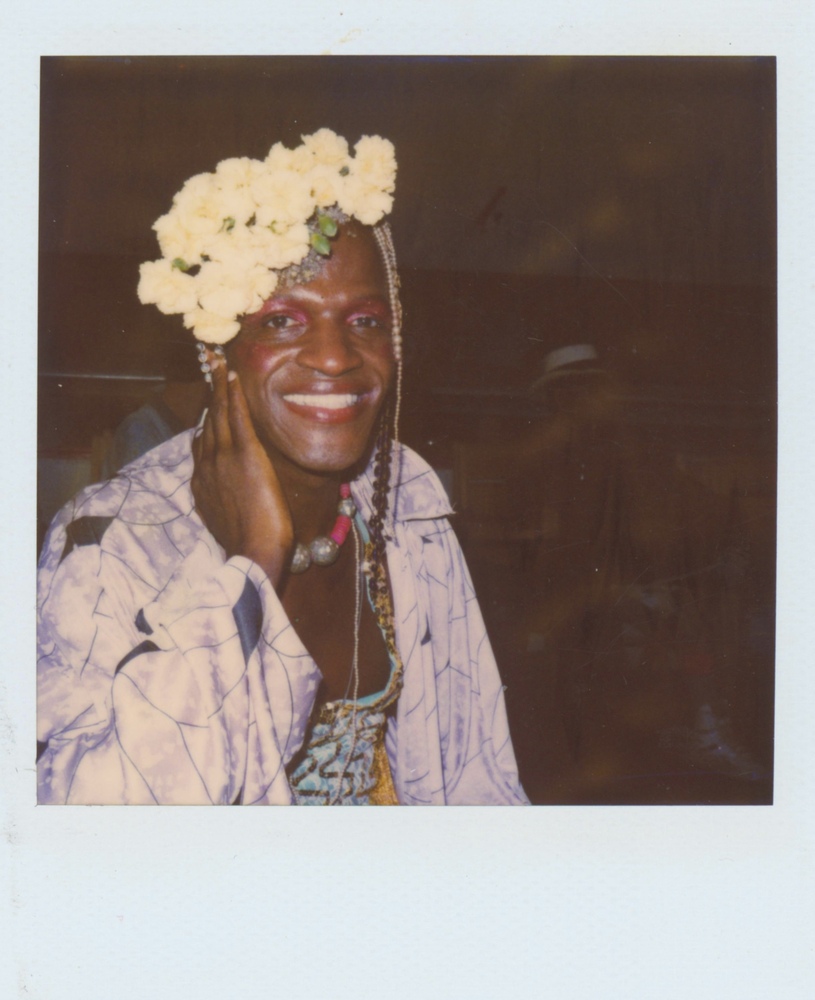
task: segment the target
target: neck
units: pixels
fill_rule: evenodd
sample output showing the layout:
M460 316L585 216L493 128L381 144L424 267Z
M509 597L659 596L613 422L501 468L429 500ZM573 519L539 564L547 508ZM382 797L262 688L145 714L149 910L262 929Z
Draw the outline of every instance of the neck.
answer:
M340 498L340 485L353 479L353 473L314 473L303 469L275 455L273 461L280 483L289 505L296 540L307 544L320 535L327 535L333 527L337 514L337 508Z

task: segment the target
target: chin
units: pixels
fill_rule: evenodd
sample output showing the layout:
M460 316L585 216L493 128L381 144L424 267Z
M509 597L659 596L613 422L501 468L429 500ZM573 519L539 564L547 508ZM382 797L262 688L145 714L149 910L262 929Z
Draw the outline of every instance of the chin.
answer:
M335 475L341 473L348 473L347 479L354 478L362 472L370 460L375 444L374 434L362 445L349 446L331 442L312 443L310 447L290 448L274 447L274 453L281 456L291 464L309 473L320 475Z

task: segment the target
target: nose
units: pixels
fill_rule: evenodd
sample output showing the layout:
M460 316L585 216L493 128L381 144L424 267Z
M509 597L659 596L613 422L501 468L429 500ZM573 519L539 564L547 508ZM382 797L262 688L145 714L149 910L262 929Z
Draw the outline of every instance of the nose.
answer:
M355 370L362 366L363 360L353 343L351 331L347 329L340 323L324 317L320 322L313 324L298 354L298 362L303 366L328 377L337 377Z

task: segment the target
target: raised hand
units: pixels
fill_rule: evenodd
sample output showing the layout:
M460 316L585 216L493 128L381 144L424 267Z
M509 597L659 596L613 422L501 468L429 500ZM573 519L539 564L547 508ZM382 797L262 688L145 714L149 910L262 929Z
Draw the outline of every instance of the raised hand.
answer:
M275 587L279 583L289 563L294 542L291 514L273 465L255 432L239 378L235 372L228 372L224 363L212 355L213 393L202 431L192 442L195 467L191 484L197 511L207 527L226 552L227 558L238 554L250 558L265 571Z

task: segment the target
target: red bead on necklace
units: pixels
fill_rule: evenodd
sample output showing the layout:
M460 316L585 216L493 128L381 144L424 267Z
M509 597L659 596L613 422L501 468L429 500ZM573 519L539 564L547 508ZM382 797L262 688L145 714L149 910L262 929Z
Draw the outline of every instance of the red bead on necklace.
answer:
M340 501L338 507L338 515L329 536L318 536L308 545L297 542L289 571L295 574L305 572L312 563L323 566L331 565L336 561L341 547L345 541L351 529L356 510L349 484L345 483L340 486Z

